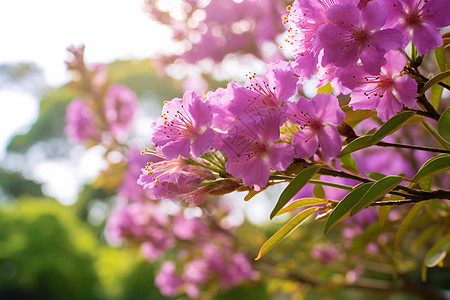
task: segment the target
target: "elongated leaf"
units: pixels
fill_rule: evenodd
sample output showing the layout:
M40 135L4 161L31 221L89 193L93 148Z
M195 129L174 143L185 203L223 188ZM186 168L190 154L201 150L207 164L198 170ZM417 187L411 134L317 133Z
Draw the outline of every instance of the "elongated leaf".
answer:
M340 166L345 169L355 174L358 174L358 165L355 159L349 154L339 158Z
M297 174L296 176L283 191L280 196L275 206L270 215L270 220L298 193L315 174L319 171L320 167L318 166L312 166Z
M345 116L344 122L353 127L360 123L362 121L374 115L376 115L376 111L374 110L359 110L353 111L351 107L347 106L343 106L345 107L341 107L346 114L346 118Z
M371 136L372 135L365 135L367 136L362 136L354 140L345 147L337 157L340 158L351 153L370 146L373 145L369 143Z
M436 64L440 72L446 71L444 70L446 69L445 62L445 55L444 46L439 46L441 47L437 47L434 51L434 53Z
M325 227L324 233L326 234L331 228L344 219L349 216L349 213L358 202L370 188L373 184L373 182L368 182L370 183L365 183L359 186L352 191L343 198L334 209L331 213L326 222Z
M279 211L276 215L277 216L285 213L290 212L298 208L308 206L320 204L324 204L328 202L327 200L318 198L301 198L303 199L296 200L284 208Z
M438 85L434 85L431 89L431 91L430 102L435 109L438 109L440 101L442 96L443 90L444 89L442 86Z
M379 218L379 222L382 227L384 227L385 224L389 214L392 208L392 206L380 206L379 209L378 214Z
M426 202L419 202L414 205L408 213L407 215L400 226L400 227L395 236L395 238L394 242L395 248L398 248L406 233L411 223L416 216L419 212Z
M354 215L372 203L376 200L385 195L398 185L403 181L404 177L400 176L386 176L373 184L358 203L354 206L350 213L350 217Z
M419 248L421 246L426 242L437 235L441 230L442 228L441 224L435 224L422 231L414 240L411 246L411 250L414 254Z
M326 199L325 192L322 185L320 184L315 184L313 190L313 196L317 198Z
M438 122L437 129L437 131L442 138L447 142L450 143L450 107L448 108L447 108L441 116Z
M442 154L428 160L428 161L424 163L412 180L414 182L418 182L424 178L428 176L437 174L450 170L450 154Z
M377 143L382 140L386 136L391 134L401 128L401 127L408 119L412 117L415 113L410 111L406 111L396 115L384 123L371 137L368 142L373 145Z
M314 207L306 209L298 214L287 223L263 244L255 260L258 260L269 251L282 240L285 238L293 231L309 216L320 208Z
M449 76L450 76L450 70L439 73L439 74L436 75L428 81L427 82L421 90L420 89L419 95L421 95L430 88L437 83L442 80Z
M430 191L432 182L434 177L435 176L431 175L425 177L419 181L419 184L422 189L426 191Z
M379 180L387 176L383 174L378 172L367 172L366 175L371 178L375 180Z
M423 118L421 122L424 127L428 133L435 138L435 139L444 149L449 150L450 150L449 143L448 143L444 140L440 136L432 127L431 125L427 123Z
M425 261L424 262L426 266L430 268L435 266L439 264L445 257L450 246L450 234L447 234L436 242L432 248L428 251L425 257Z

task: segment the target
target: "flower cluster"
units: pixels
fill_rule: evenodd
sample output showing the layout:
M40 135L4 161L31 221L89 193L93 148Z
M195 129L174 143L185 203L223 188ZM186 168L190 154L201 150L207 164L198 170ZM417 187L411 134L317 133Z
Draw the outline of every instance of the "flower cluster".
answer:
M403 50L410 40L410 35L419 55L424 55L444 42L437 29L450 25L448 1L435 0L431 1L384 1L380 0L364 1L315 1L299 0L294 2L289 13L284 19L289 33L288 40L291 45L297 66L294 68L302 81L309 79L313 74L318 73L318 85L331 81L335 90L344 92L349 88L351 92L350 106L354 109L376 109L380 118L385 121L401 110L403 106L414 109L417 85L415 81L402 72L406 62L406 57ZM327 81L321 80L326 73Z
M268 65L266 75L262 77L250 73L245 84L231 82L226 89L219 89L202 97L191 91L186 92L182 99L177 98L164 104L162 116L153 124L153 134L151 138L157 152L161 153L161 161L149 163L144 169L138 183L152 190L155 199L165 196L157 191L164 189L167 196L167 187L173 186L180 190L179 195L194 194L204 196L194 201L189 200L189 204L200 204L210 192L228 191L240 183L236 179L241 179L244 186L259 190L267 186L272 171L283 171L292 163L294 158L308 158L315 154L320 144L321 154L325 159L335 157L341 150L341 139L336 128L344 120L344 113L339 107L338 99L330 94L320 94L310 100L303 97L296 102L289 101L297 92L297 79L289 63L279 62ZM292 143L281 141L281 127L286 123L291 124ZM224 180L209 186L201 186L203 181L216 179L215 173L221 175Z
M66 62L69 69L79 75L82 81L73 81L72 83L81 87L87 95L85 99L78 99L73 101L68 105L66 115L66 126L65 131L68 137L72 139L76 142L99 142L105 138L101 135L107 134L111 134L114 139L124 140L128 135L131 128L134 117L139 105L137 97L135 93L124 85L114 84L107 84L105 68L102 64L96 64L89 68L85 65L83 60L84 54L84 47L79 48L71 47L67 50L72 54L72 59Z
M181 246L183 250L176 255L181 268L177 269L174 262L170 260L164 260L155 281L161 292L167 296L174 296L184 291L190 298L198 298L200 294L200 288L217 277L223 289L228 289L241 283L245 280L258 278L258 274L251 266L248 258L242 253L235 250L236 244L232 236L233 228L224 228L219 224L211 225L211 219L204 215L193 217L186 217L182 214L169 215L161 207L151 202L135 202L116 209L108 219L107 230L110 240L115 243L127 243L139 246L142 253L149 261L173 257L169 254L171 250ZM227 217L227 211L220 213Z

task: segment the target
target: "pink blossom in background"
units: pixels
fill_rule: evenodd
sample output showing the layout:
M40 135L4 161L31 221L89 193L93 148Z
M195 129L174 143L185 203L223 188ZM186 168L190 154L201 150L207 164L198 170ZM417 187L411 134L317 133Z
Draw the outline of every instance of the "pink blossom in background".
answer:
M67 106L66 113L66 123L65 132L67 136L77 142L83 142L89 138L98 138L99 132L95 124L94 116L95 116L93 111L87 106L83 100L79 99L75 99Z
M155 284L160 290L163 295L171 297L178 295L178 288L182 285L182 281L180 277L176 274L176 270L174 262L169 261L165 261L162 265L160 270L158 274L155 279Z
M136 202L114 210L110 216L106 227L109 239L117 244L121 244L125 242L138 243L142 243L141 247L141 251L148 260L152 261L160 257L166 251L174 247L175 241L173 235L168 232L166 228L170 223L168 216L162 212L156 204Z
M340 152L342 145L341 138L335 126L340 125L345 118L345 114L339 106L338 99L330 94L319 93L310 100L302 97L296 102L288 102L286 114L288 119L301 128L292 136L292 144L295 148L297 157L303 158L312 156L317 150L320 144L322 155L326 158L330 158L335 157Z
M336 261L342 260L343 258L343 254L333 245L314 245L313 249L311 251L311 257L327 265L332 264Z
M281 15L285 10L285 6L280 1L262 0L246 0L240 1L218 0L206 2L185 0L180 2L184 16L176 18L168 12L160 11L154 0L148 0L145 8L149 11L153 18L162 23L170 26L174 33L174 40L182 42L185 46L184 54L163 58L164 64L170 63L176 59L193 64L203 60L211 60L218 64L230 53L244 54L249 53L258 58L263 59L272 56L274 51L268 53L263 46L268 43L276 44L276 39L283 31L283 27L280 21Z
M293 54L297 64L296 71L301 78L302 83L307 80L316 72L319 61L319 54L322 47L318 41L317 32L320 27L331 21L327 16L327 11L333 6L337 4L352 3L356 4L356 1L333 0L329 1L319 0L295 0L291 7L288 15L284 17L285 26L288 27L288 36L287 40L292 46Z
M404 54L397 51L390 51L383 56L386 64L382 66L380 72L376 75L372 75L364 71L362 67L356 67L339 70L337 74L342 84L352 90L351 95L351 100L349 104L353 109L375 109L378 115L382 121L386 121L400 111L404 105L410 108L414 108L416 104L417 90L417 85L416 81L406 75L401 74L407 60Z
M317 33L324 51L322 65L333 64L339 67L343 67L354 66L360 58L365 71L371 74L377 74L386 61L383 57L386 52L390 50L394 50L402 46L402 33L396 29L382 29L387 17L387 11L381 2L377 1L370 1L361 11L354 5L350 3L332 6L327 12L327 17L332 21L320 27Z
M128 133L133 121L135 113L138 108L139 103L135 93L129 89L125 86L121 85L110 85L104 99L104 113L107 121L110 127L112 134L116 136L122 133Z
M210 127L212 120L212 113L211 106L202 100L204 99L192 91L186 91L182 99L176 98L165 103L163 107L163 112L161 116L157 121L153 123L153 132L151 140L155 147L159 147L168 160L175 159L179 156L188 157L191 152L196 156L200 156L211 149L215 133Z
M450 25L450 0L429 0L425 1L419 0L384 0L385 5L388 9L389 13L388 22L389 26L399 29L404 34L404 44L406 45L412 36L412 42L416 47L419 55L425 55L430 51L443 44L443 40L439 31L439 29Z

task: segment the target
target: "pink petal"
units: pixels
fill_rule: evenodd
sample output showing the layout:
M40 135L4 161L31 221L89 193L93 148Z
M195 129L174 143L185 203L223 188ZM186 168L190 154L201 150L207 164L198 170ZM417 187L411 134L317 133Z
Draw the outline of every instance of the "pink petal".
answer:
M417 92L417 82L405 74L404 76L398 77L394 79L394 90L396 93L398 99L406 106L410 108L414 107L416 103L416 99L418 95Z
M382 71L387 75L392 78L395 76L399 75L400 73L403 69L407 61L406 56L402 53L398 51L389 51L383 56L386 60L386 64L382 67Z
M297 157L303 158L312 156L316 151L319 145L318 140L316 135L313 131L308 128L304 129L296 132L293 136L292 140L292 144L295 148Z
M324 158L333 158L337 156L340 152L342 147L342 143L341 138L336 127L332 126L324 126L319 130L317 134L321 149Z
M384 122L391 118L392 117L398 112L402 109L402 105L398 100L392 93L391 91L387 91L384 95L384 96L379 102L377 108L376 107L378 117Z
M312 101L314 105L317 116L323 123L329 123L337 126L341 124L345 117L345 114L339 106L339 102L337 98L330 94L320 93L313 97Z
M215 135L214 131L210 128L207 129L193 141L191 146L192 152L192 154L198 157L211 150Z
M434 27L426 23L421 23L413 27L412 34L412 42L416 47L419 55L425 55L431 50L443 44L443 40L441 35L439 31Z
M178 156L188 157L188 156L190 152L190 145L191 147L190 137L186 136L172 141L166 144L161 148L163 153L168 160L178 158Z
M243 157L239 159L235 159L227 161L226 165L226 169L228 173L243 180L244 185L251 187L255 185L262 187L266 186L270 175L270 169L267 163L260 157L254 157L250 159L245 159L247 158Z
M270 167L276 170L283 171L292 163L294 155L294 151L292 146L288 144L282 143L277 143L279 144L274 144L268 147L267 152Z

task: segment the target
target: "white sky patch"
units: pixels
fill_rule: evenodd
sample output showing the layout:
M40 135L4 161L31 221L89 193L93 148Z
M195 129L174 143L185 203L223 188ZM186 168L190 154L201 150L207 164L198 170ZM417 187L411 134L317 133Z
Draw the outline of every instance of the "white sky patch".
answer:
M86 44L86 61L91 62L105 62L114 60L118 58L146 58L170 48L170 33L169 29L152 21L143 10L143 0L1 0L0 5L0 30L2 38L2 47L0 63L8 62L33 61L43 68L47 84L54 85L65 83L69 78L63 61L67 58L66 48L72 44Z
M10 139L13 135L26 132L31 124L37 119L38 113L38 100L30 94L14 90L0 90L0 146L0 161L5 155L5 148Z
M33 171L33 177L39 181L44 183L43 186L44 193L59 200L62 203L67 205L75 203L80 188L84 182L94 180L97 176L101 169L106 168L106 163L102 158L104 151L101 147L95 147L85 151L77 148L74 149L74 156L79 156L81 152L81 157L75 157L71 160L49 161L44 161L35 164ZM72 163L76 160L76 164Z

